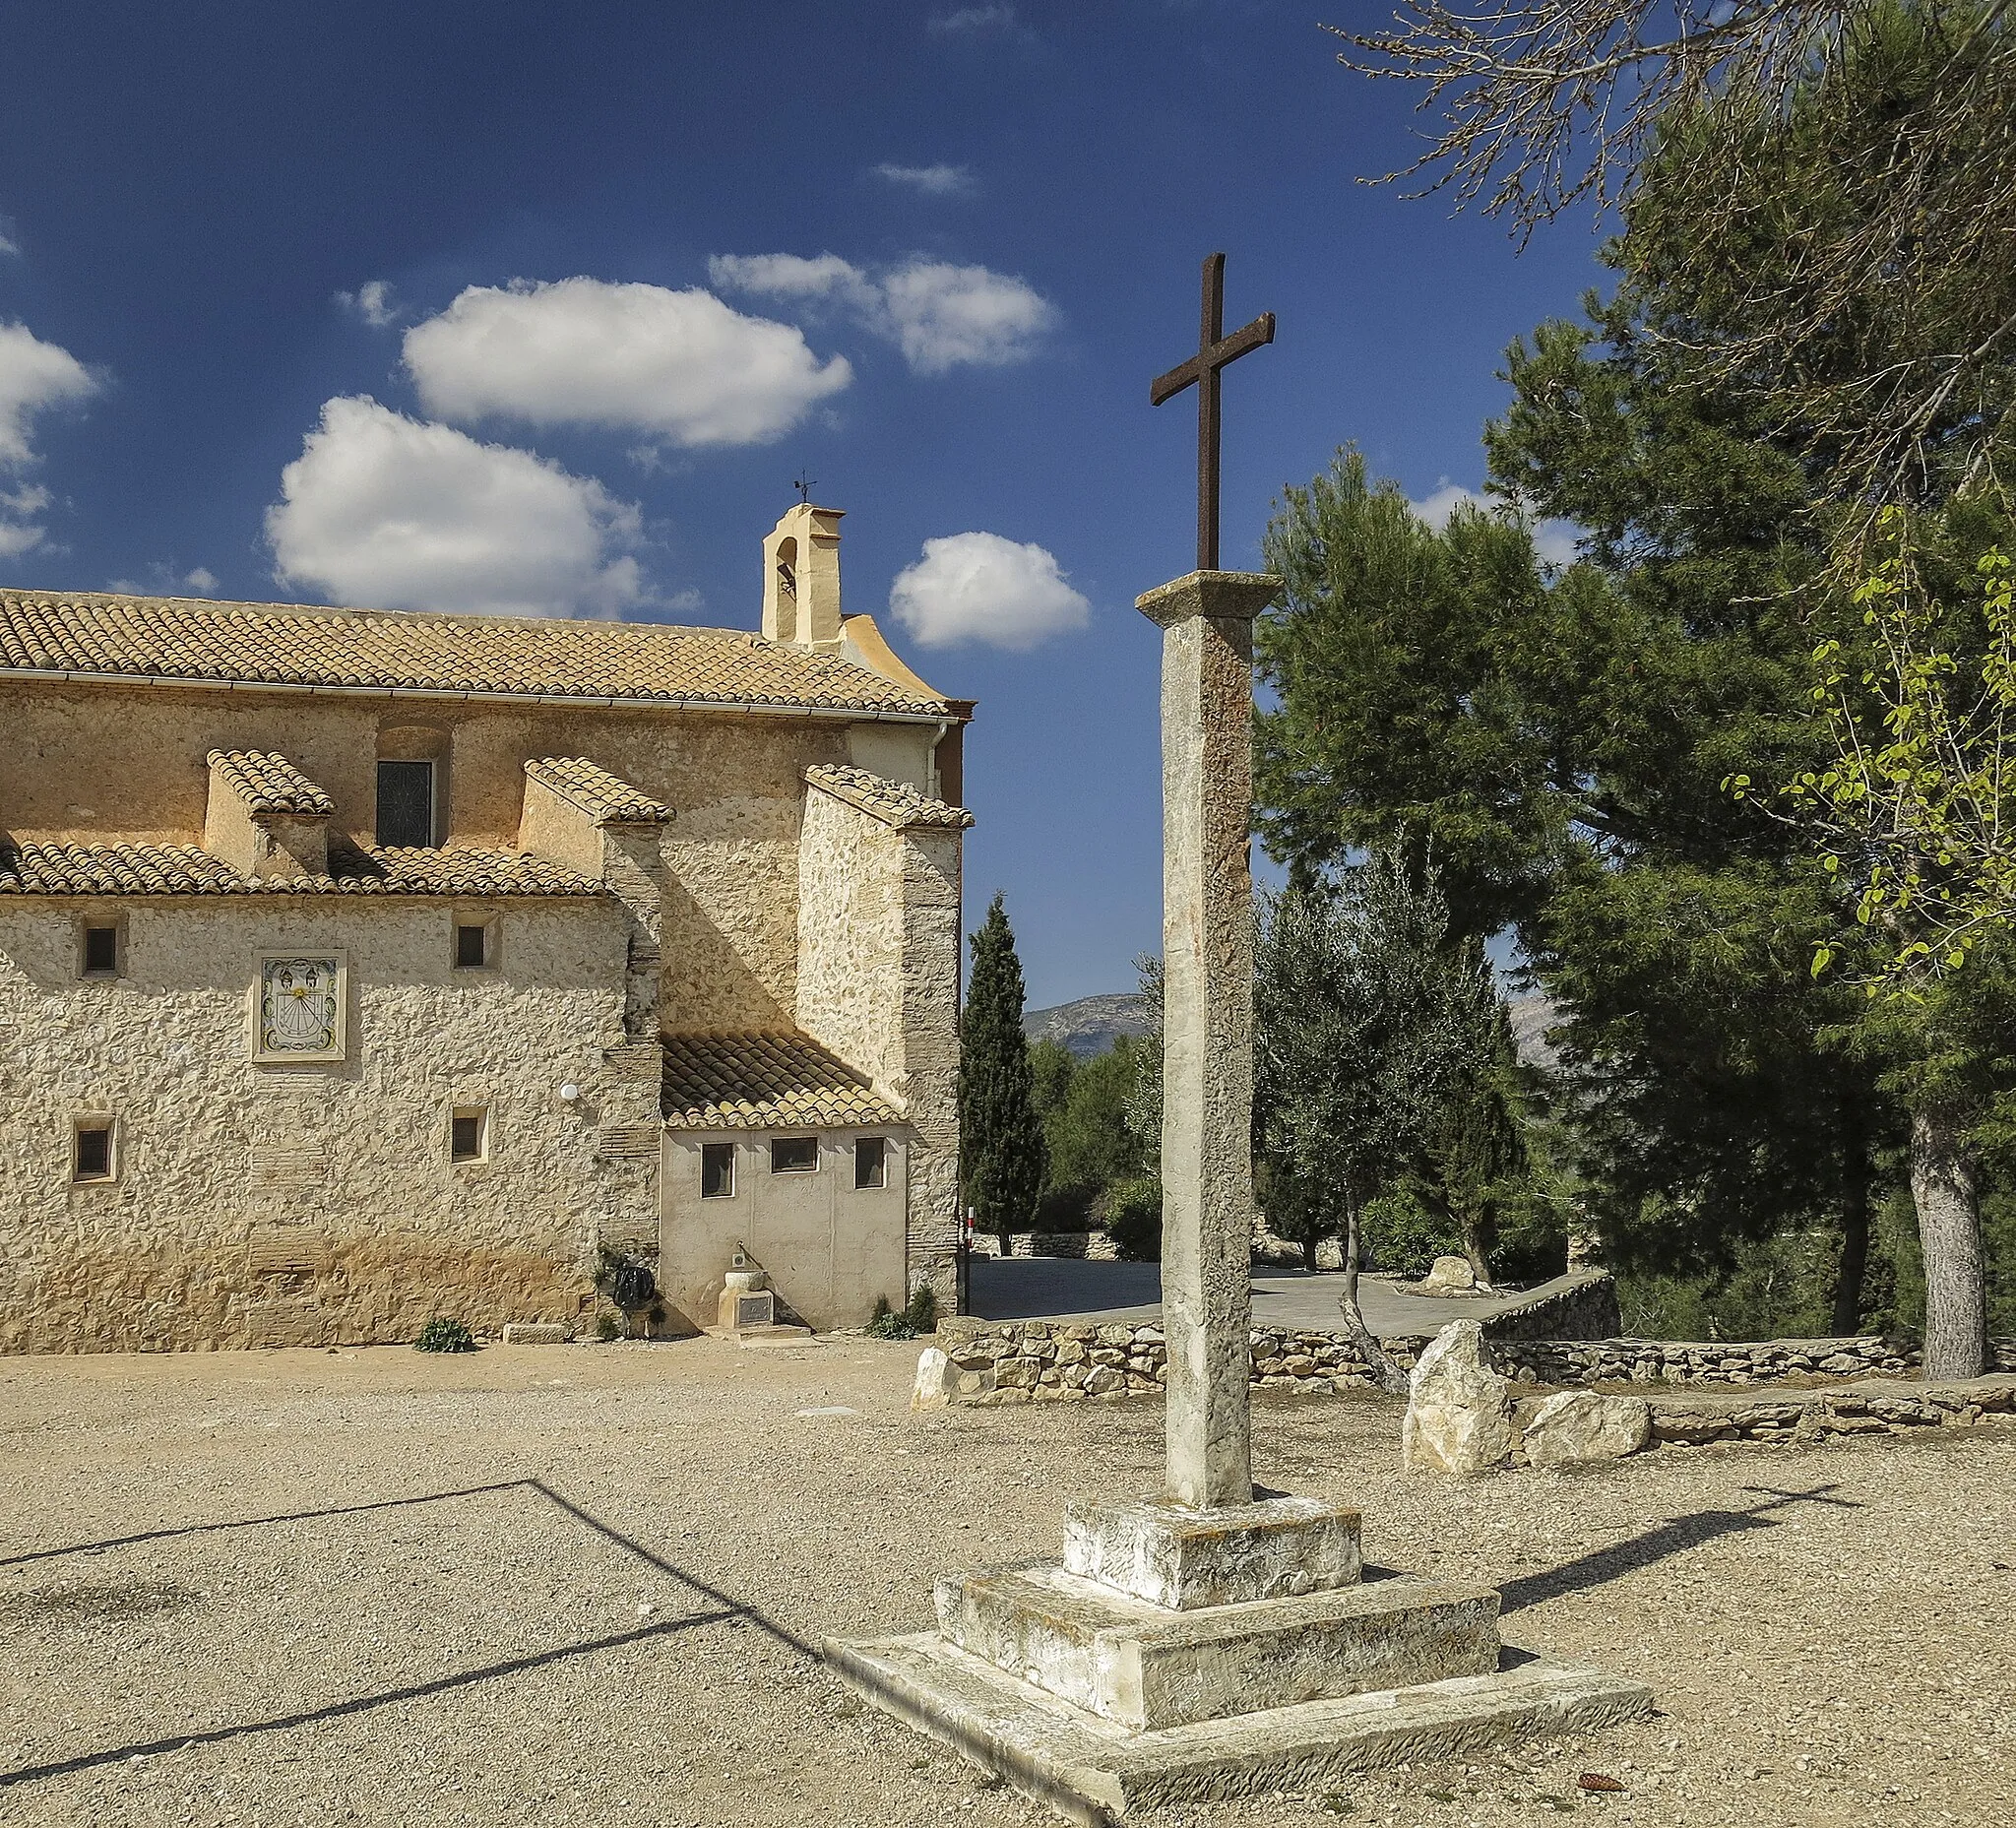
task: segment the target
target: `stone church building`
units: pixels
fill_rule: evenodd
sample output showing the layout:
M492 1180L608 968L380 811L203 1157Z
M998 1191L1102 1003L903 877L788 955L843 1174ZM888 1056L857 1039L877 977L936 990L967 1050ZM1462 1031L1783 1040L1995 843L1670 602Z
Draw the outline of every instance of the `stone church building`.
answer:
M0 1349L180 1348L410 1341L436 1314L490 1332L512 1321L589 1325L616 1265L652 1272L656 1331L709 1326L736 1252L768 1272L783 1308L818 1329L853 1324L925 1285L951 1305L955 1238L963 729L973 708L927 687L840 598L838 512L797 505L765 540L762 633L0 590Z

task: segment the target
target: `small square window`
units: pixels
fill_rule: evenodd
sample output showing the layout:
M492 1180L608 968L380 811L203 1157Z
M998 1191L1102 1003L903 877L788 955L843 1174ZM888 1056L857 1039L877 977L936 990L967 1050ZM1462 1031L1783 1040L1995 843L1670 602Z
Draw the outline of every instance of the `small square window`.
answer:
M118 928L115 923L89 923L83 928L83 973L87 976L117 977L119 970Z
M461 969L483 968L489 964L490 930L486 923L458 921L455 930L455 966Z
M457 1163L472 1163L486 1160L487 1128L486 1111L475 1108L457 1109L453 1114L451 1130L451 1159Z
M109 1180L112 1176L112 1126L107 1120L81 1120L74 1131L73 1180L81 1182Z
M818 1140L814 1137L775 1138L771 1144L772 1173L815 1172L818 1165Z
M725 1198L734 1196L735 1145L731 1142L703 1143L701 1153L701 1197L706 1198Z
M864 1137L856 1140L854 1147L855 1188L859 1190L885 1188L888 1183L888 1139L877 1137Z

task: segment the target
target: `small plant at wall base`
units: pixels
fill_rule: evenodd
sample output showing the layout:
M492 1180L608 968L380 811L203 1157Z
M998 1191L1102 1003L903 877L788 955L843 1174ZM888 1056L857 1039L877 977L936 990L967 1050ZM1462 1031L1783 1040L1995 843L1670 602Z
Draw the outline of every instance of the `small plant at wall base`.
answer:
M414 1350L429 1353L470 1353L478 1350L471 1330L464 1322L447 1317L437 1316L425 1323L414 1343Z
M865 1336L881 1339L901 1340L917 1338L935 1332L937 1323L937 1298L929 1287L920 1287L912 1294L904 1309L893 1311L886 1296L878 1296L873 1316L863 1329Z

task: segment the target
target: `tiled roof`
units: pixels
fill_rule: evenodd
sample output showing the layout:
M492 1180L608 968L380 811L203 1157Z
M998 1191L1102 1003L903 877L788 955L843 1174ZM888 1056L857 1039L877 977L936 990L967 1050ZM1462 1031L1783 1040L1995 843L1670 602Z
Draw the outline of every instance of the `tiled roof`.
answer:
M754 705L923 716L946 716L948 703L830 654L812 652L738 631L601 621L435 615L0 589L0 668L92 676L463 695L475 694L687 704Z
M664 1038L662 1109L667 1126L676 1129L779 1129L837 1128L883 1124L900 1120L900 1112L862 1078L806 1035L795 1031L714 1032Z
M821 764L805 769L805 781L899 828L923 825L965 830L974 823L973 815L965 809L930 798L914 788L855 767Z
M0 895L221 895L596 896L602 886L564 867L534 856L496 851L391 849L332 851L333 875L249 879L199 847L137 844L30 844L0 847Z
M206 758L253 812L327 816L335 811L334 798L282 756L271 752L211 750Z
M583 758L546 758L526 762L526 775L547 786L598 821L618 823L664 823L672 817L668 807Z

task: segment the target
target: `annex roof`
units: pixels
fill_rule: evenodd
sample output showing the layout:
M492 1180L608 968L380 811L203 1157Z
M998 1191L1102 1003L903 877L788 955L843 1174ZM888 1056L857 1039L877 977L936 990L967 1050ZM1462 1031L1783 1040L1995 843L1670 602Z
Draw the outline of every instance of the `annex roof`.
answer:
M800 1031L703 1032L663 1039L662 1109L666 1126L675 1130L853 1128L899 1121L902 1113L861 1076Z
M481 897L600 895L603 886L565 867L532 855L499 851L332 848L332 874L250 879L200 847L136 843L91 844L28 844L0 846L0 895L92 896L152 895L314 895Z
M279 753L211 750L206 759L253 813L279 813L313 816L334 814L335 806L333 797Z
M548 787L595 819L604 823L662 824L671 818L670 808L584 758L543 758L526 762L525 774Z
M806 768L804 778L809 783L898 828L924 826L965 829L974 825L974 815L965 809L931 798L912 787L849 765L819 764Z
M812 651L741 631L601 621L466 616L0 589L0 680L8 676L457 697L504 697L581 703L736 708L919 720L963 716L962 709L907 681L881 676L834 653Z

